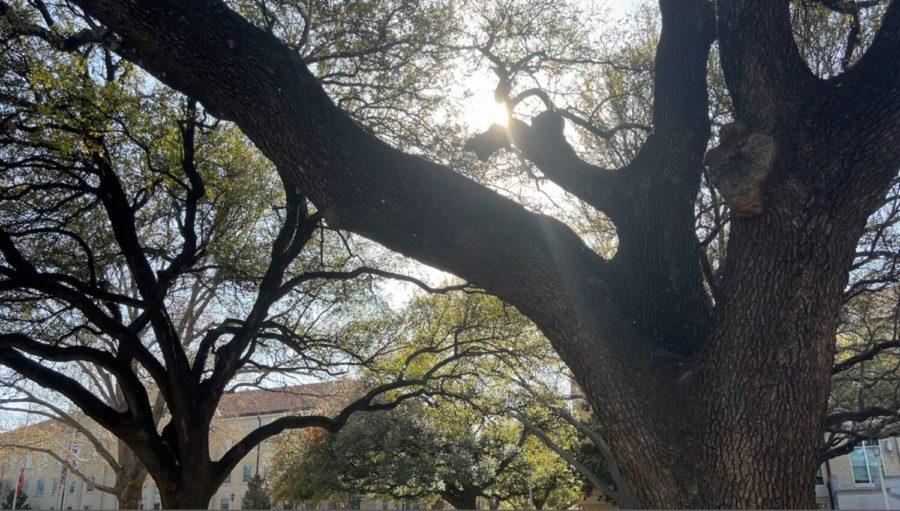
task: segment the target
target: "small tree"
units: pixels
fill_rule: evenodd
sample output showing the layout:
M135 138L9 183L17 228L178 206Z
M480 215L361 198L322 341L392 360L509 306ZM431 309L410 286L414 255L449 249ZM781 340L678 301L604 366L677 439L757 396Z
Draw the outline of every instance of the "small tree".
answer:
M256 474L248 481L248 489L242 503L242 509L259 510L270 509L272 505L270 497L266 487L266 478Z
M3 509L31 509L30 505L26 503L28 497L23 491L19 491L17 496L14 491L10 491L6 494L3 505ZM14 497L16 499L14 507L13 505L13 501Z

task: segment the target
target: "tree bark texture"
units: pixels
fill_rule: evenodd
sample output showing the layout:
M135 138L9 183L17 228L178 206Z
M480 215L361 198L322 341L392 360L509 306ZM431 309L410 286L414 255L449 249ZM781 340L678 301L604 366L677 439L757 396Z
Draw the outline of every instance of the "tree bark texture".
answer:
M310 197L332 227L357 232L404 254L460 276L516 306L542 329L574 374L597 413L637 507L809 508L814 504L813 483L832 366L835 324L856 241L900 165L900 5L893 1L872 46L858 64L837 78L822 80L811 74L791 39L787 1L719 1L716 9L702 0L661 0L662 26L655 71L653 131L633 162L612 172L580 161L550 113L510 128L511 141L552 180L611 217L619 231L620 251L609 262L596 255L562 222L530 211L444 167L398 151L370 135L335 107L297 55L273 37L249 24L218 0L76 0L122 39L121 51L168 84L201 101L214 114L236 122L277 166L284 178ZM707 57L716 37L738 124L717 155L737 185L724 276L714 300L705 292L693 212L710 131L707 109ZM165 507L206 507L208 497L195 497L193 479L162 489Z

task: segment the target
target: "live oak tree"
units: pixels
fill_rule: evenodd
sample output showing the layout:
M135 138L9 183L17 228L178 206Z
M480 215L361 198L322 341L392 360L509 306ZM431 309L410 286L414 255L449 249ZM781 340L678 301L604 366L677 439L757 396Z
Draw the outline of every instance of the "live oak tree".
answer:
M215 0L184 3L169 1L78 0L77 4L116 35L112 46L168 84L200 101L213 115L235 122L275 164L284 180L310 198L330 227L356 232L404 254L457 275L513 304L541 328L570 368L594 408L638 507L810 507L830 385L837 319L856 247L868 217L879 208L900 164L900 58L900 3L891 1L871 42L841 72L824 77L811 71L795 43L788 1L746 1L660 0L661 32L653 68L652 125L631 159L615 170L587 163L563 137L564 117L553 109L494 131L501 143L482 153L484 157L508 144L549 179L613 221L619 242L613 258L594 253L567 225L545 215L536 214L437 163L402 152L377 139L337 109L295 51ZM693 210L705 167L711 182L732 212L714 295L703 269ZM708 58L714 41L735 121L722 129L719 146L709 153ZM863 3L821 2L832 10L854 9Z
M256 474L248 482L248 489L242 501L242 509L272 509L272 503L266 487L266 478Z
M504 405L516 389L504 380L504 374L548 371L554 359L544 338L521 316L497 300L483 295L425 296L411 302L402 313L416 337L430 345L435 337L455 337L459 343L481 345L484 356L466 360L456 373L461 376L430 395L428 402L408 403L391 411L356 416L338 434L311 434L303 430L278 438L269 475L275 496L283 502L346 500L366 494L399 500L444 501L458 509L474 509L487 502L493 510L502 504L519 508L568 508L581 498L580 485L573 472L521 424L507 414ZM576 441L571 434L567 447ZM528 501L530 488L534 503ZM398 353L400 360L409 355Z
M125 501L133 508L143 469L155 480L166 508L202 508L245 453L285 429L312 427L339 430L356 411L389 409L408 399L440 388L442 381L454 378L454 362L483 353L447 338L421 348L361 389L351 384L331 408L286 415L240 436L224 453L215 453L209 441L222 394L276 380L357 374L362 366L374 371L390 353L403 348L403 337L372 292L376 278L393 277L442 293L465 285L434 290L412 278L366 265L361 243L321 226L321 216L294 185L285 185L233 126L212 121L195 102L155 83L92 39L93 31L59 46L58 26L76 22L63 10L45 11L45 26L34 25L3 4L3 52L0 170L0 266L3 326L0 332L0 364L57 395L37 404L64 422L72 405L118 439L137 460L107 454L114 469L126 464L137 472L117 471L117 484L133 486Z
M288 436L281 440L274 461L272 475L276 495L285 502L317 501L350 496L373 495L395 500L443 500L457 509L477 509L480 502L487 502L492 510L504 503L520 508L566 508L579 501L581 496L579 484L563 462L513 420L479 420L478 415L456 405L422 406L417 404L400 407L390 412L366 414L353 419L341 432L312 438L301 435ZM528 503L529 485L536 503Z

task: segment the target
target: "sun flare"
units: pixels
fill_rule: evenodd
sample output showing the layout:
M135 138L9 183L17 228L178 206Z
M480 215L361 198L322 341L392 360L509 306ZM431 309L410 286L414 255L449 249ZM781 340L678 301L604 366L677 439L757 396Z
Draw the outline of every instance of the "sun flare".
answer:
M472 128L478 131L484 131L494 124L498 124L502 126L507 126L509 119L509 114L505 104L494 101L492 94L486 94L470 102L464 109L464 115L466 123Z

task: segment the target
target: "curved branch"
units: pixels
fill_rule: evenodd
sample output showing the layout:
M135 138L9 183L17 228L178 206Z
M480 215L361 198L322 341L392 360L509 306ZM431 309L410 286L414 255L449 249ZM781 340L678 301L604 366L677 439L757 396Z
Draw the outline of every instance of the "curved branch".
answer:
M864 352L854 356L833 365L832 375L848 370L861 362L871 360L881 352L893 348L900 348L900 340L893 339L895 340L885 341L876 344L872 347Z
M127 435L133 432L133 425L127 412L120 412L112 408L98 399L88 390L75 380L50 369L36 361L26 357L12 348L5 347L0 349L0 363L27 377L42 386L60 393L68 398L90 417L107 429L119 435Z
M793 117L797 112L797 103L790 100L808 96L818 81L803 60L794 41L790 25L789 3L776 0L742 0L716 3L718 17L717 28L721 52L721 61L727 84L733 100L736 118L750 127L753 131L771 132L777 120Z
M311 427L317 427L332 432L337 432L343 427L354 413L361 412L389 410L412 398L427 394L424 388L417 391L401 394L389 402L383 403L372 403L376 398L385 393L407 387L426 384L428 379L413 379L409 380L400 380L378 386L345 407L334 418L321 415L289 416L282 417L253 430L229 449L215 465L223 478L241 459L257 445L269 438L289 429L299 429Z
M526 429L541 441L544 445L555 453L595 487L609 497L615 500L621 508L626 509L630 508L621 498L618 491L598 478L591 469L577 460L574 455L561 447L542 430L535 425L523 415L518 413L512 413L513 417L520 421Z
M59 347L38 342L21 333L12 334L0 334L0 349L8 349L13 348L45 360L64 362L86 361L103 368L116 375L121 385L132 416L137 420L145 423L152 418L149 400L145 389L131 369L115 357L107 352L84 346ZM63 395L74 400L66 391L58 391ZM45 370L64 376L48 368ZM60 411L56 406L51 409ZM80 390L86 390L79 384Z

